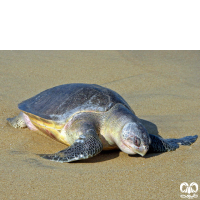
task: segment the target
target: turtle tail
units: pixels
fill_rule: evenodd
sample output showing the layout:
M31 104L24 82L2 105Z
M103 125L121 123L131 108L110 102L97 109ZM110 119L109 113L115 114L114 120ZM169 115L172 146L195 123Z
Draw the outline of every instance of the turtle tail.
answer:
M186 145L188 146L192 144L197 140L198 136L196 135L192 136L188 136L178 139L164 139L160 137L150 134L149 134L151 139L151 143L149 147L149 151L147 152L162 152L173 151L180 147L178 146L181 145Z

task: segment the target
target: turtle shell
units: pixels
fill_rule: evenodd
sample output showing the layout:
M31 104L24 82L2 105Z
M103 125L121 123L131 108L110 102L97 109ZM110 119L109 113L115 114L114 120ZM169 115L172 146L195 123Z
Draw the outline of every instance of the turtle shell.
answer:
M131 110L131 109L125 100L117 93L110 89L97 85L91 84L87 84L76 83L72 84L66 84L54 87L46 90L29 99L22 102L18 105L19 109L23 111L29 115L37 117L40 122L40 118L46 119L46 123L49 120L60 123L64 123L67 119L75 113L82 111L86 111L105 112L112 108L115 104L120 103L124 105Z

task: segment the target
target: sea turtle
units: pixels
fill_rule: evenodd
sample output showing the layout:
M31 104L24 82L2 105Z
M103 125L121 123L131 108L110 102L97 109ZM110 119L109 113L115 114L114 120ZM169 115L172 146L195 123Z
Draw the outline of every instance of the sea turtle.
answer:
M195 142L198 136L189 136L179 139L164 139L158 136L150 134L147 131L136 116L134 112L128 104L119 94L112 90L95 84L87 84L75 83L62 85L48 89L29 99L22 102L18 106L21 111L19 115L13 118L7 118L8 122L15 128L22 128L27 127L32 130L40 130L52 138L69 146L69 147L54 154L39 154L42 158L60 162L70 162L89 158L95 156L103 150L109 150L118 148L128 154L139 154L143 156L149 151L154 152L161 152L172 151L178 148L178 144L185 145L190 145Z

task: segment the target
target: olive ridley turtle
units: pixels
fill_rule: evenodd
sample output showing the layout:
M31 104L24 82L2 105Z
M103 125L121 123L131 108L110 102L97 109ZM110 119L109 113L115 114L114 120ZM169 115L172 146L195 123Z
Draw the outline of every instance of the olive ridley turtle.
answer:
M22 102L18 106L21 111L19 115L15 117L6 119L14 128L23 128L27 127L32 130L39 130L46 134L52 138L67 145L67 148L54 154L39 154L42 158L60 162L70 162L89 158L95 156L103 150L109 150L118 148L128 154L139 154L143 157L148 151L155 152L161 152L172 151L178 148L179 144L184 145L190 145L195 142L198 136L188 136L178 139L164 139L155 135L149 134L145 128L140 122L134 112L128 104L119 94L112 90L95 84L87 84L75 83L62 85L48 89L27 100Z

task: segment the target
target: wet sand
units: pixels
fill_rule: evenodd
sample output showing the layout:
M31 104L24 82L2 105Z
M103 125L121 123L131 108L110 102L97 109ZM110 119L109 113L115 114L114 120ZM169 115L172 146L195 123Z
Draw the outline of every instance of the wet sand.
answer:
M200 51L0 51L0 132L1 142L0 149L1 153L0 166L0 199L4 200L11 199L23 200L32 199L181 199L180 185L183 181L189 183L194 182L200 185L200 138L191 146L182 146L175 151L159 154L148 154L144 157L138 156L130 156L120 151L103 152L95 157L84 161L69 163L57 163L40 158L37 153L54 153L67 147L37 132L26 129L14 129L6 123L6 118L16 116L19 112L17 105L21 101L31 97L44 90L58 85L77 82L84 83L95 83L113 89L123 96L133 109L138 117L143 119L151 133L159 134L164 138L178 138L190 135L199 135L200 131Z

